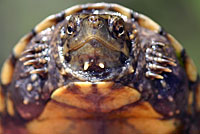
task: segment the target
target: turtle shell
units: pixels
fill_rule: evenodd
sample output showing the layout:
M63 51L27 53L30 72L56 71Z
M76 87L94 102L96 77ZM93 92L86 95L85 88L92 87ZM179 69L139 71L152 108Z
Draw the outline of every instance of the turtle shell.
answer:
M118 134L153 134L157 133L162 134L182 133L189 134L200 133L199 127L200 123L200 83L196 68L192 60L189 58L184 49L176 39L151 19L144 15L117 4L105 3L97 3L93 4L86 4L74 6L59 13L48 17L36 26L31 32L26 35L17 43L8 59L4 63L1 73L0 100L0 134L37 134L41 133L56 134L109 134L113 133Z

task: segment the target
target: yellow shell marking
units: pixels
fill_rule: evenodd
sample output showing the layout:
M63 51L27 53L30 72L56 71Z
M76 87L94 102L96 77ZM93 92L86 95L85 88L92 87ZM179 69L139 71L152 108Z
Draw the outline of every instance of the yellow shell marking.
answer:
M193 104L192 106L194 99L193 101L194 95L195 94L191 91L189 91L188 102L188 111L191 115L192 114L193 106Z
M147 102L141 102L143 103L139 103L137 106L129 107L129 108L118 111L111 113L110 119L111 117L111 119L118 118L128 118L132 117L147 118L151 118L162 119L163 117L163 116L155 111L151 105Z
M132 119L134 118L130 119L129 118L128 122L131 126L132 125L139 130L140 130L139 133L142 134L173 134L176 130L177 129L175 125L173 125L177 122L173 119L169 120L160 120L152 118L151 119L145 118Z
M121 13L123 15L128 17L129 19L131 16L131 10L123 6L117 4L111 3L110 2L109 7L107 3L103 3L103 2L101 3L93 3L85 4L84 6L82 5L77 5L67 9L63 12L65 12L65 17L72 14L76 13L81 10L86 8L89 9L97 9L95 10L100 9L98 10L103 9L107 9L111 8L111 9L116 11L117 12Z
M171 43L171 44L177 53L180 54L183 49L182 45L170 34L167 34L167 37Z
M8 58L3 65L1 72L1 80L3 85L7 85L8 84L11 82L14 70L14 68L10 59L11 58Z
M38 33L46 29L47 28L52 26L56 24L56 16L54 15L52 15L48 17L41 22L36 26L34 30Z
M87 94L91 93L92 91L92 87L91 89L92 83L90 82L75 82L74 85L78 87L79 87L79 89L81 92L82 93L86 95Z
M127 105L135 102L139 100L140 98L140 93L136 90L132 88L127 87L123 87L123 88L115 90L116 91L113 91L101 101L100 106L101 111L104 112L109 112L113 110L117 109L125 105Z
M7 103L7 111L10 116L14 116L15 112L14 110L14 106L13 102L9 96L8 94Z
M42 133L55 134L63 134L69 132L76 134L99 134L99 129L102 124L100 120L95 118L95 113L87 112L83 110L78 109L74 107L66 106L63 105L54 101L50 101L46 106L43 112L38 119L36 119L27 124L26 127L29 133L30 134L38 134ZM153 133L158 132L158 134L170 134L175 132L176 128L175 123L177 123L175 119L169 120L163 120L161 115L154 110L151 105L147 102L143 102L138 104L137 106L130 106L121 110L117 110L108 114L104 114L104 117L107 118L103 123L105 134L109 134L113 133L118 134L136 134L140 133L142 134Z
M119 12L125 16L128 16L126 17L131 18L131 10L127 8L117 4L111 4L112 8L116 11Z
M196 97L197 111L199 111L200 113L200 81L199 81L196 92Z
M69 15L73 14L81 10L81 8L82 10L81 5L75 5L77 6L72 6L72 7L67 9L64 11L65 15L65 17Z
M195 82L197 78L197 70L195 65L193 61L193 60L188 57L186 59L185 67L188 78L189 76L190 81ZM180 55L183 49L182 45L170 34L167 34L167 37L171 43L171 44L174 48L178 55Z
M30 33L26 35L20 39L20 40L16 45L13 50L15 57L18 58L20 57L22 53L25 49L25 47L26 47L28 43L31 39L33 37L32 33Z
M138 14L138 22L140 26L141 24L141 26L153 31L158 32L160 30L160 26L155 22L148 17L142 14Z
M62 87L58 89L56 89L56 91L52 94L51 98L56 101L61 103L66 104L70 106L72 106L83 109L87 109L85 110L89 109L93 111L94 109L93 105L92 107L92 102L88 102L84 99L85 98L77 94L71 93L73 92L68 91L67 87L63 86L65 87Z
M97 88L99 93L105 96L106 95L108 95L111 91L111 87L112 87L114 83L112 82L98 82L97 84Z
M5 109L5 102L4 97L2 93L2 87L0 85L0 112L3 113Z
M97 87L94 88L98 91L94 91L97 93L93 93L94 90L92 84L94 83L86 82L75 82L74 85L76 85L75 89L73 90L79 90L82 92L80 93L72 93L74 92L68 90L69 87L67 86L62 87L58 89L52 94L51 98L56 101L67 105L76 107L82 109L92 111L102 112L106 112L106 113L119 108L125 105L133 103L139 100L140 98L140 93L136 90L132 88L126 86L113 90L110 88L113 83L111 82L105 83L107 82L100 82L96 83ZM83 90L86 89L86 91Z
M190 81L195 82L197 79L197 74L198 76L197 71L197 69L192 59L188 57L187 56L185 63L185 67L187 75L188 76Z

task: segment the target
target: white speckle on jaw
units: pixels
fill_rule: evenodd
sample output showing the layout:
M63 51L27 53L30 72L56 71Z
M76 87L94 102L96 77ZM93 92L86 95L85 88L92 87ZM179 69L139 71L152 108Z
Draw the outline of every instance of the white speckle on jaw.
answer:
M35 100L39 100L39 95L36 95L35 98Z
M24 98L23 103L25 105L29 104L29 102L28 98Z
M66 36L65 30L63 26L60 31L60 35L61 39L65 38Z
M139 84L139 88L138 86L140 92L144 91L143 90L143 84Z
M171 102L175 101L174 100L172 96L168 96L168 100Z
M34 85L36 87L40 86L39 85L39 82L35 82Z
M31 81L34 82L37 78L38 77L37 74L32 74L31 77Z
M43 42L46 42L48 39L45 35L42 39Z
M61 63L64 63L65 57L64 59L63 51L63 47L59 46L58 45L58 50L59 56Z
M30 83L28 84L27 85L27 91L31 91L33 88L32 84Z
M157 97L158 99L162 99L163 97L159 94Z
M165 81L163 80L160 81L163 88L166 88L166 84L167 85Z
M99 63L99 67L102 68L106 67L105 66L104 63Z

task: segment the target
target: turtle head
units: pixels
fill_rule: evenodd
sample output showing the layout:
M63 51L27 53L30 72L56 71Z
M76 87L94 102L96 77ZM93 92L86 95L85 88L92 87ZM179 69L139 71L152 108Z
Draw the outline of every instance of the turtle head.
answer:
M127 66L127 64L130 60L130 56L131 42L128 35L128 28L122 16L118 15L102 14L76 14L74 15L67 16L65 20L60 28L58 36L60 37L61 43L58 47L59 55L62 64L66 73L69 73L76 77L80 79L89 80L104 80L108 78L110 79L119 74L119 72L123 72Z

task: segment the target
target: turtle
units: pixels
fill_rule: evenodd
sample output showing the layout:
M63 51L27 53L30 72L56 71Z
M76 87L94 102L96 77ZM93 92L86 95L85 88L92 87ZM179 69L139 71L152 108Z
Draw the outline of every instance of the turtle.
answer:
M1 73L0 100L0 134L105 134L200 134L200 82L197 70L192 60L187 54L185 50L175 38L167 32L158 24L146 16L120 5L112 3L88 3L74 6L54 15L49 16L40 23L29 33L22 38L15 46L12 52L3 65Z

